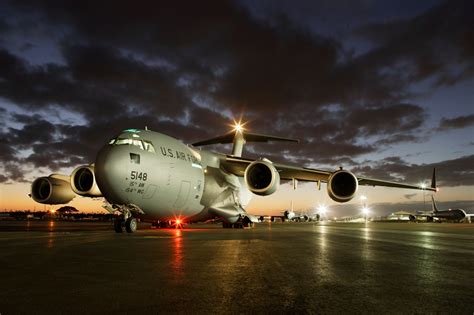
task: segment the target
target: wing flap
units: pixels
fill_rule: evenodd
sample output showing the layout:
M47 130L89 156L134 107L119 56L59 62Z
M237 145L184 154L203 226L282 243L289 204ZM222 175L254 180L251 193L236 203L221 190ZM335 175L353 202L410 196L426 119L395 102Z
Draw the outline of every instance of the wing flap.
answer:
M380 186L398 188L414 189L421 190L433 191L437 191L437 189L435 188L428 187L424 188L421 186L407 184L396 182L381 180L362 177L358 177L359 185L374 186Z

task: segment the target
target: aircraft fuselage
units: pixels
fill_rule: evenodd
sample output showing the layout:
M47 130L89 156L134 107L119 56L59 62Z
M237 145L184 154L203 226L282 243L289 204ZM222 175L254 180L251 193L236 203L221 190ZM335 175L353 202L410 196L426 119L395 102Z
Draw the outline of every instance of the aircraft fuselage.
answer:
M454 221L458 221L463 220L466 216L466 214L464 210L460 209L454 209L452 210L448 210L435 212L432 216L435 218L443 220Z
M225 206L229 204L238 204L245 208L246 202L241 193L245 188L238 177L227 173L220 168L220 161L225 155L197 149L187 145L178 140L160 133L142 130L138 132L124 132L114 139L100 150L95 161L95 174L97 183L103 195L109 203L119 205L137 205L145 214L141 216L149 220L163 219L172 219L178 217L186 218L187 221L200 220L213 217L214 213L209 213L209 208L215 206Z

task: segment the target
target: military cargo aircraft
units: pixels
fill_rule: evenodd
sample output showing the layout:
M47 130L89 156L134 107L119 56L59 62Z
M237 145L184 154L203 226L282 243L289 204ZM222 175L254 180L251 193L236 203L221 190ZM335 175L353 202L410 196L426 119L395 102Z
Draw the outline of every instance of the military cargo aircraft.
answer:
M104 208L113 213L118 214L114 224L116 233L137 231L137 218L146 221L151 221L157 226L165 227L173 224L178 226L184 222L195 222L218 218L223 221L223 228L236 228L251 227L258 218L247 213L245 209L253 194L267 196L278 190L281 180L295 180L316 182L320 188L321 183L327 183L327 194L337 202L346 202L352 199L356 193L359 185L381 186L414 189L436 190L434 176L431 188L357 176L345 169L330 171L287 165L273 162L265 158L254 160L241 157L245 142L258 142L281 141L298 142L293 139L250 133L245 130L237 123L233 131L218 137L188 145L179 140L164 134L145 129L126 129L108 143L98 153L94 164L78 166L70 176L58 174L38 178L32 183L30 196L37 202L45 204L66 204L77 195L85 197L105 197ZM233 143L233 149L230 155L203 150L198 147L218 143Z

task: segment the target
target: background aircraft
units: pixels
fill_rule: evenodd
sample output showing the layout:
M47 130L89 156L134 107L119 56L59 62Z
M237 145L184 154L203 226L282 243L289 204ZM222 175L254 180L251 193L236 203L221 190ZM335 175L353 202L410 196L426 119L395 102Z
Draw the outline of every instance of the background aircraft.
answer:
M203 221L217 217L221 219L225 228L239 228L251 226L258 219L244 211L253 194L267 196L278 190L281 180L299 180L326 183L328 196L338 202L347 202L355 196L359 185L382 186L436 191L434 173L431 188L423 188L419 186L356 176L351 172L341 168L334 171L329 171L275 163L265 158L254 160L241 157L244 144L250 142L284 141L298 142L292 139L248 133L238 123L234 130L224 135L190 145L186 145L181 141L161 133L148 130L132 129L125 130L103 147L98 153L94 164L81 166L75 169L70 176L57 174L39 178L32 183L30 196L37 202L45 204L65 204L78 195L86 197L105 197L104 209L119 214L115 221L115 232L134 232L137 228L137 217L166 227L172 223L179 225L183 222ZM199 149L199 146L218 143L233 143L232 153L228 155Z
M462 209L457 209L439 210L437 206L435 201L434 196L431 196L432 200L432 214L433 218L435 218L439 220L454 221L459 222L463 220L466 216L466 212Z
M441 221L462 222L466 218L470 218L468 214L462 209L457 209L439 210L435 201L434 196L431 196L432 202L432 211L428 213L419 213L414 216L414 220L421 220L431 222L436 221L440 222Z

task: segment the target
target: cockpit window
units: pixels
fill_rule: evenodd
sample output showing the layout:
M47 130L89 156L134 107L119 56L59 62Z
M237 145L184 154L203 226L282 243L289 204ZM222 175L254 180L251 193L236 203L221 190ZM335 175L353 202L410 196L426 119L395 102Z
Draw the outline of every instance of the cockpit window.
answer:
M145 140L126 138L118 138L110 141L109 144L116 145L132 145L137 147L141 149L142 150L147 151L155 154L155 150L153 144L150 142Z
M115 142L114 144L117 145L132 145L133 143L133 139L125 138L118 138Z
M150 152L155 153L155 150L153 144L151 142L143 140L145 141L143 141L145 150L146 151Z
M132 143L133 145L138 147L142 150L144 150L144 148L143 144L141 140L133 139L133 143Z

